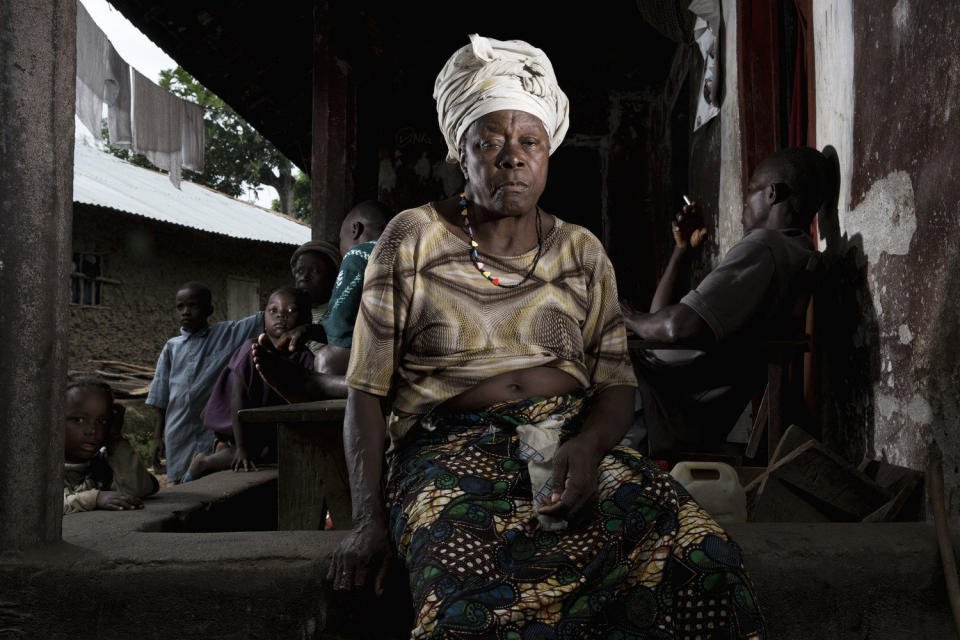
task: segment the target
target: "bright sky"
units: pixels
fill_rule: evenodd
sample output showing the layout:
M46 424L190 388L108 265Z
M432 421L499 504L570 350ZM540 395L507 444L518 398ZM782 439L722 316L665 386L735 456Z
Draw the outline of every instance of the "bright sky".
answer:
M159 79L160 71L178 66L177 62L159 48L105 0L80 0L96 23L101 28L122 58L143 75L155 82ZM269 208L272 200L278 197L276 189L267 185L262 185L258 194L251 193L248 200Z

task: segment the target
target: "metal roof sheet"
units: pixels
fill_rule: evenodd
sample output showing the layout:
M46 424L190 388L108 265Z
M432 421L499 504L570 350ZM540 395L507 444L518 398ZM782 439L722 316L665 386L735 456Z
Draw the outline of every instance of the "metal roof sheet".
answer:
M239 238L295 245L303 244L311 239L311 228L287 216L238 200L209 188L186 181L182 181L180 190L176 189L165 174L136 166L98 149L82 139L76 139L74 160L74 202L95 205L199 230Z

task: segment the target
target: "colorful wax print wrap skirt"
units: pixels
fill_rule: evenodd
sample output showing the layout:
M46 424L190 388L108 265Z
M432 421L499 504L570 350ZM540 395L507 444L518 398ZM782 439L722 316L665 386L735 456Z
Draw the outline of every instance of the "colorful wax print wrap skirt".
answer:
M563 531L549 531L540 526L534 514L527 461L519 450L516 426L562 418L564 439L576 433L587 401L579 394L502 403L474 413L434 413L399 442L390 455L387 494L392 541L408 572L415 614L412 638L503 639L585 639L765 638L763 621L753 586L742 565L740 549L667 473L632 449L617 447L604 456L598 471L598 497Z

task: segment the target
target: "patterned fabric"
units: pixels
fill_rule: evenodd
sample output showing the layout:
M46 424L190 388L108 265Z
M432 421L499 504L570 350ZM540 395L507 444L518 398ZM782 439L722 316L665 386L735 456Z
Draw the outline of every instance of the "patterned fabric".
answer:
M311 306L311 319L313 325L320 325L327 315L329 302L324 303ZM309 351L315 356L326 343L318 341L308 341L306 345Z
M387 494L392 540L408 570L416 618L412 638L581 639L764 638L763 621L751 583L742 566L740 549L667 473L632 450L618 447L604 457L598 473L599 499L563 532L543 531L534 517L527 464L518 453L515 425L540 421L550 415L565 415L565 432L568 436L578 428L582 396L574 395L505 403L473 414L433 414L438 430L413 429L391 455Z
M344 255L330 299L328 313L322 322L327 338L327 344L345 348L351 348L354 329L360 304L365 272L375 241L356 244Z
M539 366L555 367L571 375L584 387L599 390L618 385L636 386L618 302L614 271L599 241L586 229L558 220L543 239L543 254L532 278L518 289L503 289L492 285L477 270L469 256L469 245L445 226L432 204L400 213L388 225L378 241L367 268L360 312L357 319L347 381L348 386L385 397L395 384L390 434L395 442L434 407L482 381L499 374ZM528 271L536 253L536 248L517 257L480 256L506 283L520 281Z

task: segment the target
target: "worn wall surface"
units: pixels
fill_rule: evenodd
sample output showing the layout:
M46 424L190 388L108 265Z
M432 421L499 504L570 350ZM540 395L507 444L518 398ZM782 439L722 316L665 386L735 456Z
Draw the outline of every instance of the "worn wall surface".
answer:
M63 452L63 380L66 364L66 291L62 284L66 278L71 219L74 119L75 35L75 2L71 0L34 0L0 3L0 224L0 447L0 550L17 549L31 544L59 540L61 531L60 492Z
M227 277L232 276L258 280L261 303L272 288L291 283L289 260L293 246L236 239L150 220L139 216L78 204L74 213L73 252L104 253L103 276L121 283L103 285L103 306L97 307L70 305L70 368L77 371L89 368L91 359L110 359L153 366L167 339L179 334L179 323L174 314L175 293L181 284L193 280L208 284L213 294L214 312L209 321L226 320Z
M960 289L960 224L955 213L960 197L960 128L956 122L960 105L960 58L955 45L960 24L960 5L913 0L823 0L814 2L817 66L817 137L819 147L830 145L836 149L842 185L835 220L820 221L833 281L841 285L818 316L818 332L824 327L825 388L822 397L824 434L851 459L866 454L918 468L923 465L927 443L935 438L945 451L948 496L954 513L960 509L960 435L955 428L960 420L960 313L956 302Z
M735 2L722 2L723 22L723 67L724 97L719 115L721 131L720 189L718 203L719 218L715 240L718 244L718 255L724 255L742 236L741 216L743 209L741 151L741 135L737 65L737 7Z

